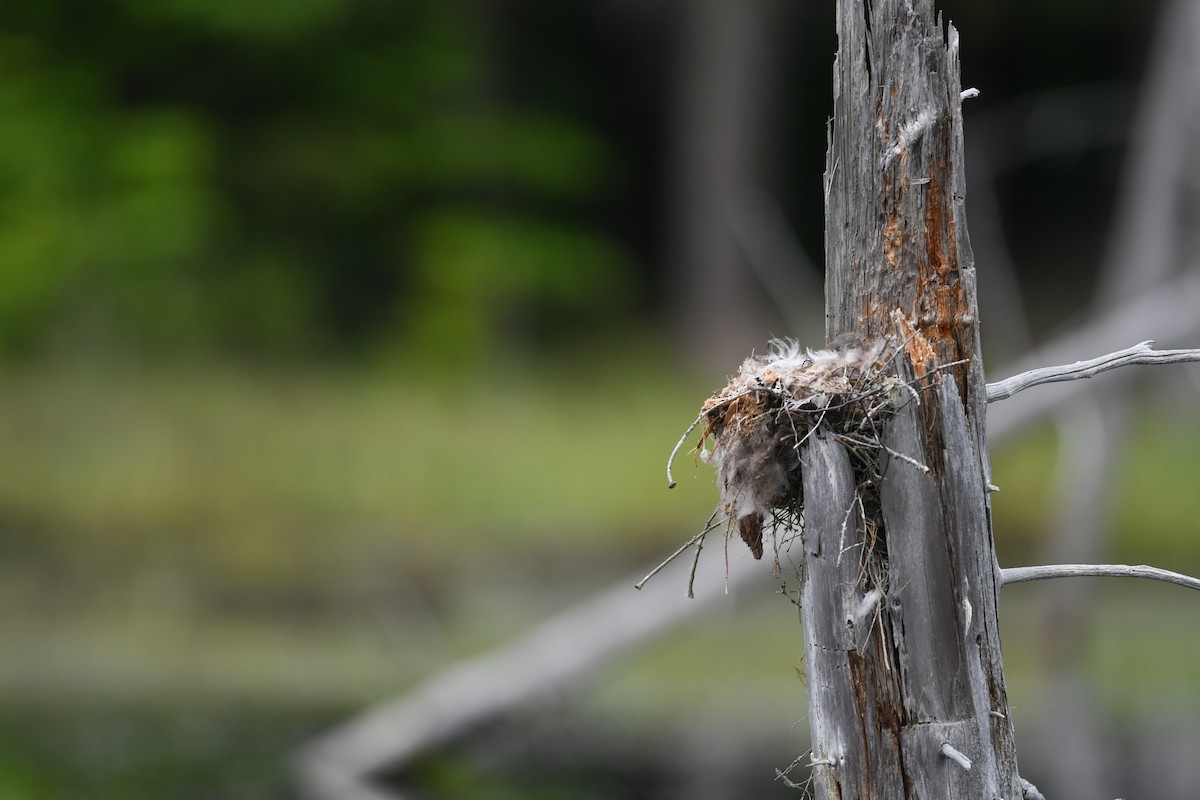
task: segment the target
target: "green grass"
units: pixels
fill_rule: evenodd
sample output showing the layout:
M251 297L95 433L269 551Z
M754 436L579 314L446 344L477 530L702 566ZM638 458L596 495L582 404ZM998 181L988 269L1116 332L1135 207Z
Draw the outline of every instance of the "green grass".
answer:
M513 547L606 551L656 533L689 529L714 494L706 476L674 494L665 493L661 467L677 435L698 405L699 390L674 387L663 377L648 385L638 375L596 376L568 381L422 380L410 375L254 371L192 365L151 370L56 370L10 374L0 401L0 506L11 527L41 539L68 560L84 551L105 559L148 558L186 542L189 557L224 576L246 575L255 582L296 581L312 569L361 546L402 551L411 563L440 565L469 550L503 554Z

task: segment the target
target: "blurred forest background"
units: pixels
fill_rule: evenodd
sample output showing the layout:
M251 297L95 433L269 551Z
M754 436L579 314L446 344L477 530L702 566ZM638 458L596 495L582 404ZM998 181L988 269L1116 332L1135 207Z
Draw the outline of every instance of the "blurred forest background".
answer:
M325 728L656 562L697 530L716 498L706 468L680 468L681 488L664 492L663 461L702 399L772 334L821 340L822 183L835 37L832 3L704 0L298 0L250 3L239 0L37 0L0 9L0 643L0 795L12 798L267 798L289 794L291 754ZM1200 51L1196 29L1162 22L1191 2L946 0L942 11L962 32L962 81L983 93L966 104L968 211L980 278L988 375L1003 378L1021 355L1195 261L1199 71L1193 63L1153 73L1173 34ZM536 730L555 730L564 775L526 773L467 756L431 760L418 778L430 797L599 797L738 796L709 772L765 783L806 748L795 611L764 583L634 659L612 666ZM1200 604L1177 588L1104 584L1067 600L1039 587L1005 589L1001 609L1018 744L1035 783L1070 786L1078 770L1105 778L1098 796L1197 797L1200 738ZM1092 403L1080 422L1025 427L994 450L996 535L1005 565L1042 562L1062 553L1200 572L1195 487L1200 480L1196 371L1143 377L1122 405L1118 453L1071 462L1069 444L1113 429ZM1154 174L1167 205L1144 204L1130 165L1153 105L1153 75L1174 75L1182 154ZM1037 750L1058 739L1050 699L1077 698L1096 733L1060 776ZM1168 253L1112 255L1128 242L1131 197L1184 244ZM1084 497L1104 532L1071 545L1060 497ZM1094 340L1067 361L1149 338L1195 347L1200 333L1174 341L1151 324L1107 349ZM674 765L674 779L620 776L649 752ZM1112 466L1073 496L1074 464Z

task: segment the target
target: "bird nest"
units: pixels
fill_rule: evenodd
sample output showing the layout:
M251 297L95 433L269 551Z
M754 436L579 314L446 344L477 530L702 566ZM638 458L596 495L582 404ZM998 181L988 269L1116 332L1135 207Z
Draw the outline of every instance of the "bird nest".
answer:
M677 444L668 463L668 482L674 486L670 465L694 429L704 426L696 450L700 460L715 467L721 497L718 512L727 523L730 536L735 529L757 560L764 554L764 528L798 531L803 516L802 445L818 431L838 439L856 455L856 481L861 483L875 480L882 444L880 440L882 418L891 414L905 395L915 391L896 375L892 365L904 345L883 337L867 341L846 334L824 350L801 348L795 340L773 340L768 353L746 358L735 377L702 405L699 415Z

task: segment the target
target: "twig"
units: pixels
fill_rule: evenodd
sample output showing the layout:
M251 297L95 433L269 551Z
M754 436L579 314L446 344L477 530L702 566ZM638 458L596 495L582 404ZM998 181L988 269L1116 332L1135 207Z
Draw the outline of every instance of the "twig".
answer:
M858 544L853 544L849 547L845 547L845 542L848 525L849 520L855 508L855 504L853 501L847 509L843 518L840 531L838 552L836 564L840 566L843 554ZM861 499L856 496L856 500L861 504Z
M706 416L708 411L702 411L695 419L684 432L673 449L670 455L667 463L666 472L668 480L668 488L673 489L677 484L672 475L672 464L679 450L680 450L687 438Z
M698 543L702 546L702 542L706 534L725 522L713 523L720 511L719 505L705 523L705 527L687 542L681 546L651 571L640 581L635 585L634 589L641 590L646 583L690 547ZM689 586L689 597L692 597Z
M1141 578L1164 581L1195 590L1200 590L1200 579L1163 569L1144 565L1108 565L1063 564L1005 568L1000 569L1001 585L1037 580L1067 577L1126 577Z
M700 534L696 541L696 548L689 576L686 595L688 599L695 599L694 587L695 579L700 560L701 553L703 549L706 531Z
M679 451L692 431L710 414L717 409L724 407L743 397L762 392L779 397L783 396L781 392L768 386L756 386L737 393L731 397L725 398L699 413L680 438L669 456L666 470L668 481L668 488L673 489L677 485L673 478L672 471L672 465Z
M1118 349L1126 341L1138 341L1152 329L1160 342L1187 342L1200 337L1200 314L1195 313L1200 304L1200 263L1193 262L1187 272L1127 301L1105 313L1096 315L1092 319L1022 357L1013 371L1021 372L1048 364L1063 363L1091 350ZM1086 382L1073 381L1049 386L1038 392L1026 395L1020 403L1002 403L988 410L987 426L989 439L993 441L1010 437L1029 425L1059 411L1074 398L1091 389ZM1106 382L1109 389L1135 376L1134 370L1114 371Z
M968 359L961 359L941 364L929 370L916 379L918 381L939 372L961 365L969 363L971 359L967 358Z
M891 456L899 460L907 463L926 475L930 474L930 468L911 457L901 453L887 446L883 446L883 449Z
M987 384L987 401L992 402L1009 398L1019 392L1036 385L1089 378L1105 371L1128 365L1149 365L1183 363L1200 361L1200 349L1153 350L1153 340L1148 340L1131 347L1091 359L1067 365L1037 368L998 382Z

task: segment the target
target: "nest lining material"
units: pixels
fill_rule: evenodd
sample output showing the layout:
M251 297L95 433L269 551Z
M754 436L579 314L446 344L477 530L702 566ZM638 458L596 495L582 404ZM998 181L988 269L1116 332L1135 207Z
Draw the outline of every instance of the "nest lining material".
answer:
M715 466L723 514L758 560L763 556L763 530L766 517L798 529L803 509L800 447L818 428L845 440L857 450L869 449L875 457L880 449L875 421L881 413L894 408L906 385L887 371L896 353L889 353L889 339L880 338L865 342L853 336L843 336L827 349L813 350L801 348L795 340L772 340L768 354L748 357L728 385L704 402L700 414L680 443L701 423L705 423L697 449L702 461Z

